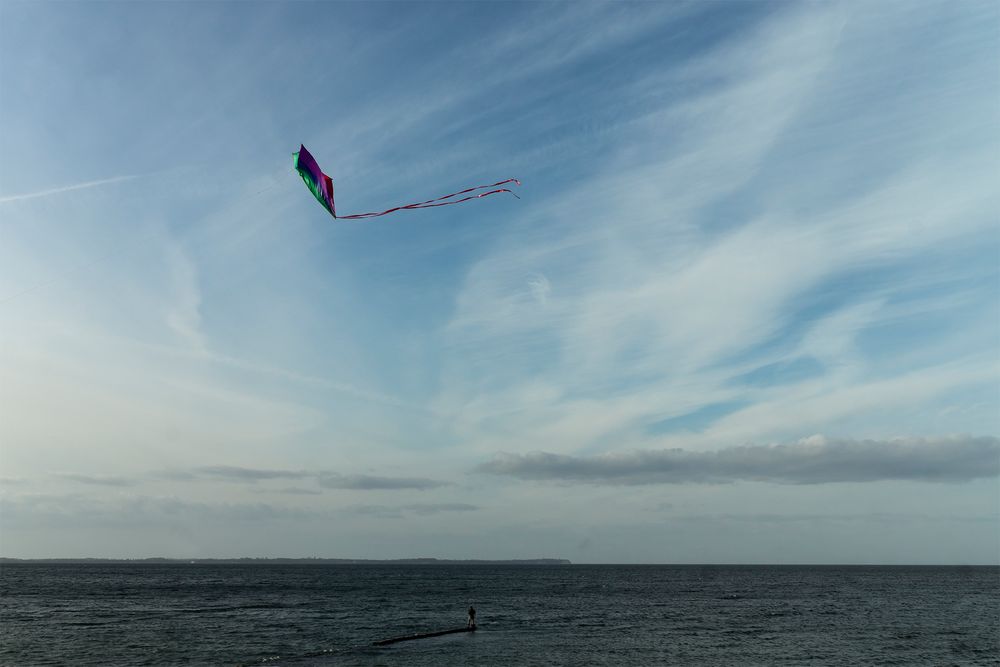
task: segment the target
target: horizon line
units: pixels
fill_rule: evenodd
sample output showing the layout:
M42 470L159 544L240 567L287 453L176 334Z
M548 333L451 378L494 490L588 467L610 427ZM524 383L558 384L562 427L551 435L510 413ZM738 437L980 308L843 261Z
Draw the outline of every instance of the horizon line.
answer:
M426 565L456 563L485 564L520 563L562 565L601 566L732 567L1000 567L1000 562L906 563L868 562L725 562L718 561L689 562L583 562L562 558L549 557L529 558L451 558L429 557L375 558L319 557L162 557L157 556L125 558L119 557L40 557L28 558L0 556L0 564L13 562L34 563L84 563L91 562L141 563L150 561L185 564L237 563L247 561L261 562L290 561L305 563L320 561L327 561L319 564L389 564Z

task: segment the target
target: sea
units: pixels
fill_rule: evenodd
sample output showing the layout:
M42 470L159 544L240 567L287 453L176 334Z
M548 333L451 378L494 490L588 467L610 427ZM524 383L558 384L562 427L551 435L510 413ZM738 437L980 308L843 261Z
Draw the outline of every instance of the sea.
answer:
M607 565L365 564L15 564L0 565L0 664L21 667L36 665L106 666L110 665L429 666L454 665L929 665L1000 665L1000 567L976 567ZM385 638L464 627L468 606L477 608L477 631L373 647L372 643Z

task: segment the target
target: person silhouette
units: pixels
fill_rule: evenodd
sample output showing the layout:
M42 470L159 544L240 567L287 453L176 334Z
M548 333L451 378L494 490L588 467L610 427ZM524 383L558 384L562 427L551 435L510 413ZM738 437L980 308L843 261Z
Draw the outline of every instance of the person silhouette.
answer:
M475 617L476 615L476 611L474 607L470 606L468 610L468 620L467 627L474 628L476 625Z

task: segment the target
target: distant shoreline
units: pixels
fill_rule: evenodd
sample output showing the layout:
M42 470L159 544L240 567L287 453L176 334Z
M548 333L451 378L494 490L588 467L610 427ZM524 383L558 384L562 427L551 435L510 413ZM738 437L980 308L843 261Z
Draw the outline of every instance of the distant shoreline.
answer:
M0 565L9 564L72 564L76 565L95 564L119 564L124 565L173 564L222 565L233 564L276 565L315 564L332 565L384 565L388 564L417 565L571 565L571 560L548 558L534 559L492 560L467 559L463 560L427 558L391 559L296 558L193 558L189 559L153 557L149 558L122 559L106 558L39 558L27 559L0 557Z
M628 567L719 568L839 569L896 568L910 569L915 568L965 568L976 569L987 568L1000 569L1000 563L716 563L598 563L590 562L574 563L568 559L549 558L496 560L476 559L448 559L426 558L391 559L303 558L164 558L160 557L138 558L24 558L0 557L0 566L40 564L65 565L243 565L402 565L412 566L465 565L561 566Z

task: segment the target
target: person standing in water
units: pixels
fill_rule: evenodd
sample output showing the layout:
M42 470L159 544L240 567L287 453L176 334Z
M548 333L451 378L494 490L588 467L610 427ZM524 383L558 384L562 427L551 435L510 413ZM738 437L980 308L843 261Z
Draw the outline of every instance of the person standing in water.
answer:
M467 627L475 627L476 625L475 619L476 611L474 607L470 606L468 610L468 620Z

